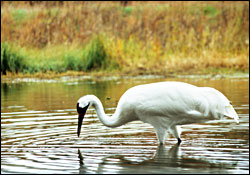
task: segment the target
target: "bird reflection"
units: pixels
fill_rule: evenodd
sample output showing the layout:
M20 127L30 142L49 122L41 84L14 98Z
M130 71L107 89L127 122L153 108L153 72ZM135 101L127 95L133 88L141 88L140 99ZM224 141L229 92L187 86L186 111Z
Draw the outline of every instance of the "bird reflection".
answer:
M79 148L78 150L79 163L80 165L79 170L79 174L86 174L87 172L87 167L85 166L83 160L84 162L84 159L80 150Z
M168 149L163 145L159 145L156 150L156 151L152 157L146 160L141 161L131 160L130 161L131 157L126 156L122 155L114 154L103 157L98 163L91 164L87 163L85 164L84 158L79 148L78 150L80 167L79 168L79 174L92 173L130 173L134 174L141 173L225 173L228 171L225 169L235 167L236 165L221 163L210 162L210 161L198 158L199 159L190 158L183 156L179 144L177 144Z

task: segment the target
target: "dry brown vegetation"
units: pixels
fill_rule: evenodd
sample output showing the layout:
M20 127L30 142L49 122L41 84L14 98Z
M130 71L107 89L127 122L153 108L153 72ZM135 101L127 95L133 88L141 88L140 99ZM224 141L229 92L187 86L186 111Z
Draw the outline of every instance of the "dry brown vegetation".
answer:
M6 43L23 54L24 59L30 58L25 63L27 72L51 71L63 72L68 70L87 71L98 69L107 70L117 70L117 72L129 72L137 70L142 73L201 72L205 69L210 71L223 70L234 70L248 71L249 67L249 2L234 1L228 2L223 1L215 2L183 2L130 2L126 4L119 2L92 2L84 1L80 2L52 1L48 2L42 1L14 2L1 1L1 44ZM101 51L93 50L96 41L102 44ZM89 61L94 66L89 69L84 64ZM46 68L47 64L41 62L53 62L50 69ZM73 64L77 60L79 65L64 66L67 64ZM91 53L97 57L90 57ZM36 67L31 69L27 67ZM35 66L31 64L39 64Z

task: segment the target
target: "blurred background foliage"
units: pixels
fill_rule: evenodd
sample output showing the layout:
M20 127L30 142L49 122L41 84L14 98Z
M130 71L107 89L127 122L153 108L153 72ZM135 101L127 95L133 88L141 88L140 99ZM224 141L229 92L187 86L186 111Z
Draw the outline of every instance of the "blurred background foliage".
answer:
M142 74L155 73L166 74L174 72L181 73L198 73L224 71L228 72L235 71L248 71L249 67L249 1L219 1L215 2L205 1L176 2L172 1L161 2L157 1L152 2L120 1L115 2L67 1L1 1L1 73L5 75L9 72L16 73L20 72L33 74L39 72L53 72L60 73L68 71L78 71L88 72L95 71L123 73L136 72Z

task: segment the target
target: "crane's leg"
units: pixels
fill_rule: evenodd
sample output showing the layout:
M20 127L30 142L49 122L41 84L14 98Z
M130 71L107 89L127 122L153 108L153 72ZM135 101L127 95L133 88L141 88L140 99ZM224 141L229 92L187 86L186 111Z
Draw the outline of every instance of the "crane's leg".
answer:
M156 134L160 145L163 145L165 140L166 130L165 129L160 127L161 128L157 127L158 128L155 127Z
M177 137L178 143L179 144L183 141L180 139L180 135L181 131L180 127L179 127L175 125L174 125L170 127L169 130L173 135L176 139Z

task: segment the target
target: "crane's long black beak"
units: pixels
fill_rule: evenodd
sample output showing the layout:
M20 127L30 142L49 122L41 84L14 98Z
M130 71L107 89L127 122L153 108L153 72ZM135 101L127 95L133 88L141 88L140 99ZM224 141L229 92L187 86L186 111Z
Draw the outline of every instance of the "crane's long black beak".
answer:
M89 104L85 107L83 108L79 107L79 103L77 103L77 111L79 115L78 118L78 125L77 134L79 138L81 130L82 122L83 120L87 110L89 106Z

